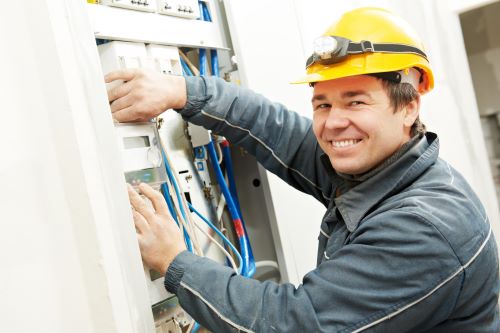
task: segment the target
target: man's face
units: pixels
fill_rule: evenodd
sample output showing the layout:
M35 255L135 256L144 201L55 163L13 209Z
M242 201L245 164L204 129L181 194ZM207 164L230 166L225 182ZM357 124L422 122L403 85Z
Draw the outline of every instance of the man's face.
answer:
M366 75L355 76L315 83L314 88L314 95L312 100L313 110L313 130L322 149L328 155L334 169L338 172L355 175L366 172L378 165L401 147L410 137L410 128L418 114L418 104L414 102L399 112L395 112L390 104L390 100L380 80Z

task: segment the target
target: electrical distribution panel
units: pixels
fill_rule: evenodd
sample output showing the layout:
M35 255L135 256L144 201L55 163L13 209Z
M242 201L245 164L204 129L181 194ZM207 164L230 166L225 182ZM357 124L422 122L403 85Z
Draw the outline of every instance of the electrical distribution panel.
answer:
M156 10L156 0L102 0L102 4L111 6L124 8L142 11L149 12L155 12Z
M224 239L225 244L238 244L233 218L229 213L226 200L222 194L222 184L228 186L215 175L222 165L228 181L235 178L229 175L231 157L227 155L227 142L201 127L186 123L179 114L171 110L166 110L152 122L140 123L115 124L115 131L122 158L123 172L128 183L134 185L145 181L157 189L161 188L173 218L184 228L184 237L190 251L222 263L229 262L236 269L235 256L226 251L220 240ZM206 48L200 26L201 22L211 39L221 33L211 23L216 14L210 11L216 7L212 1L182 0L156 0L154 14L134 12L101 6L104 11L96 10L89 11L101 18L98 14L106 13L107 21L120 26L107 29L105 34L101 29L93 31L103 39L98 39L98 48L104 75L115 70L130 68L144 68L168 75L197 75L201 60L221 68L228 67L233 70L232 65L227 66L230 58L216 42L210 48L219 48L219 58L212 54L206 56ZM242 171L244 180L239 182L241 189L251 197L246 200L259 209L252 209L248 216L261 222L259 237L268 245L255 248L255 258L263 258L257 266L263 277L280 275L272 240L268 219L261 207L265 206L263 202L264 198L256 161L239 163L236 159L235 166ZM183 311L175 297L166 291L162 275L144 266L145 278L157 333L186 331L187 326L193 323L188 314ZM166 23L165 39L146 33L156 29L147 29L138 34L128 28L131 24L152 21L148 27L156 27L156 23ZM139 3L151 5L152 1L108 0L101 3L112 6L143 10ZM200 17L200 10L205 22L165 17L161 14L194 19ZM212 232L202 221L206 219L217 225ZM120 40L148 40L147 44ZM123 82L107 83L107 90ZM183 45L182 52L176 47L159 44ZM182 41L172 40L173 36L182 36ZM112 20L111 14L119 16L119 21ZM221 57L225 65L219 66L218 61ZM217 238L213 238L218 231L222 231ZM240 258L239 270L244 266ZM258 203L253 203L253 198L258 198ZM163 33L163 28L156 31ZM181 211L184 204L185 212Z

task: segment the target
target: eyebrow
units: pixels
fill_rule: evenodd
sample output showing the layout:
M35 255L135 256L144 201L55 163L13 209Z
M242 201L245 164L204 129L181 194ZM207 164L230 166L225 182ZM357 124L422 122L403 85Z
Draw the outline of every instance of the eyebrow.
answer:
M355 91L347 91L342 93L341 96L343 98L351 98L357 96L363 95L369 98L371 97L371 94L368 92L364 90L357 90Z
M311 103L314 103L316 101L322 101L326 100L326 95L322 94L317 94L319 95L314 95L311 100Z
M369 98L372 98L371 94L367 91L363 90L355 90L353 91L347 91L342 93L341 96L342 99L355 97L356 96L365 96ZM325 94L317 94L319 95L314 95L311 100L311 104L317 101L322 101L327 100L327 98Z

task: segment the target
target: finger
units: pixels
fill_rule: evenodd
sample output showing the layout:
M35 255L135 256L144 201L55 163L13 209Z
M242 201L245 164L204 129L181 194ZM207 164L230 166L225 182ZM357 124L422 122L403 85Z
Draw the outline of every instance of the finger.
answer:
M120 70L114 71L107 74L106 74L104 78L106 83L109 83L116 80L120 80L129 81L133 79L137 73L137 69L122 69Z
M147 221L141 214L134 210L131 212L133 213L133 217L136 230L141 234L149 230L149 225Z
M111 102L129 94L132 89L132 85L129 81L119 85L107 91L108 97L108 101Z
M134 106L129 106L129 107L113 113L112 114L113 119L114 119L119 122L130 122L143 121L147 121L147 119L143 119L140 115L135 112Z
M155 216L154 212L152 208L148 206L144 199L140 197L140 196L129 184L128 186L128 193L130 202L135 210L143 216L149 223L149 220L153 220Z
M126 95L124 96L119 98L113 101L110 106L112 114L113 113L114 113L121 110L131 106L133 105L133 97L130 95Z
M170 215L169 211L164 197L163 196L160 192L155 190L151 187L144 183L140 183L139 188L144 195L152 202L153 206L158 214L171 216Z
M144 236L140 234L136 234L138 240L140 252L141 252L141 256L142 258L142 254L144 246L145 241Z

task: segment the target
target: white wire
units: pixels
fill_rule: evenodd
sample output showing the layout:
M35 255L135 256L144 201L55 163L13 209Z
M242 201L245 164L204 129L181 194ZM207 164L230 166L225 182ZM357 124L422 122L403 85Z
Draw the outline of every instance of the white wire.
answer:
M268 260L261 260L263 261L259 261L255 262L256 269L257 268L268 267L274 268L279 271L279 266L277 262L276 261Z
M172 203L174 207L174 213L177 218L177 221L181 221L180 222L178 225L182 233L186 232L188 235L189 237L189 232L190 231L186 230L185 225L183 222L181 214L175 202L172 202ZM167 180L166 184L168 188L168 192L170 193L174 193L174 189L172 188L172 184L168 181Z
M167 154L166 153L166 157L171 169L174 176L176 182L180 190L181 200L184 210L186 214L188 225L189 226L194 238L193 243L195 250L199 255L203 255L203 252L200 246L198 241L197 236L192 227L193 222L194 223L187 204L187 201L176 171Z
M186 331L189 332L191 332L192 328L193 329L195 322L194 318L189 325Z
M222 217L224 211L225 203L226 203L225 199L223 195L221 195L219 201L218 206L217 204L216 215L216 221L220 221Z
M191 240L192 240L193 246L195 246L195 242L193 239L192 235L195 231L188 227L188 223L183 217L178 206L178 203L173 200L172 200L176 215L177 215L179 223L179 227L181 228L181 232L185 231ZM169 187L169 192L174 194L174 190L169 182L167 182L167 186Z
M204 253L208 253L210 248L212 244L212 243L208 238L205 243L202 244L202 249ZM212 236L214 235L214 231L212 229L208 229L208 233Z
M218 158L218 164L220 165L222 163L223 159L223 155L222 151L220 147L220 145L217 141L215 144L215 146Z
M230 262L234 270L238 273L238 267L230 253L218 242L212 237L193 219L187 204L187 201L176 171L166 151L166 150L162 139L161 142L167 162L169 165L180 192L182 205L186 214L186 220L182 215L178 206L178 202L176 200L172 200L174 205L175 210L181 225L185 228L188 235L192 241L195 252L203 257L203 250L200 246L196 233L193 229L193 225L197 228L213 243L220 249ZM222 216L225 203L225 199L222 195L217 210L219 215L219 207L222 206L222 211L220 214ZM171 183L167 181L167 185L170 193L176 193ZM222 151L220 155L222 157Z
M196 233L195 233L192 225L194 223L188 207L187 206L186 200L183 189L177 175L177 172L169 157L162 139L160 139L161 143L167 162L169 165L180 192L182 206L186 215L186 220L177 206L179 201L175 200L172 200L178 216L181 223L184 227L193 245L195 253L203 257L203 251L199 243ZM175 190L172 192L172 186L169 181L167 184L169 187L169 191L170 193L175 193Z
M222 245L213 238L195 221L194 225L208 238L209 238L211 242L215 244L224 254L229 260L234 270L238 273L238 265L237 267L233 257L230 254Z

